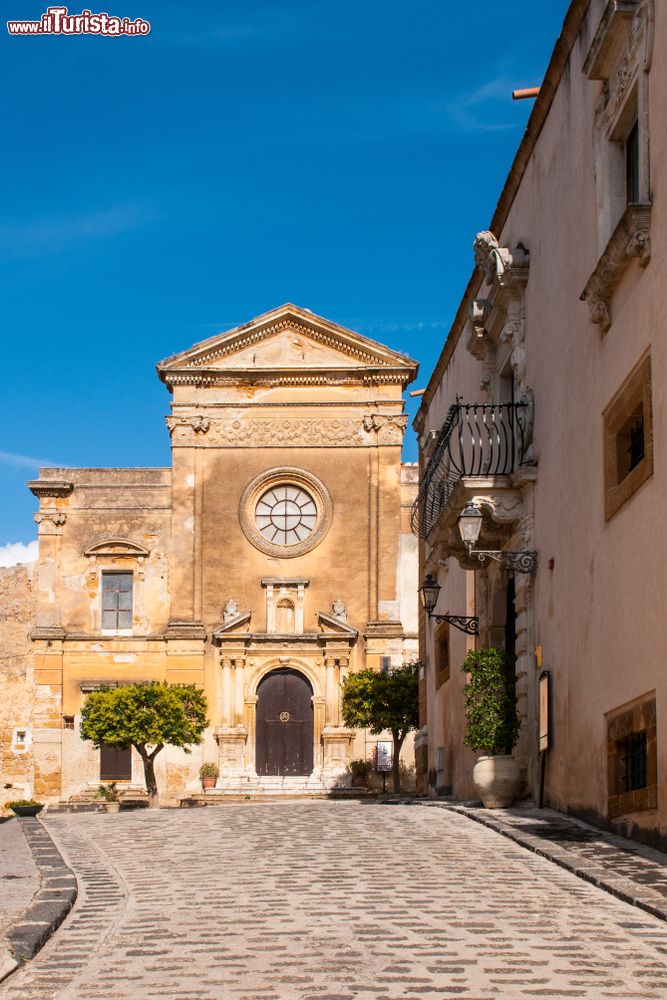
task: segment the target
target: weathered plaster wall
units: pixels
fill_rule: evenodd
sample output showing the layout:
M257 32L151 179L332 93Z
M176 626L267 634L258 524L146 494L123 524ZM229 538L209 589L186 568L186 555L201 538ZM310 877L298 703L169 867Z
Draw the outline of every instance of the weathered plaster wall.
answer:
M30 661L29 636L32 621L33 583L34 564L22 564L14 567L0 569L0 808L9 800L31 797L33 789L33 762L32 743L35 695ZM26 729L28 738L24 746L17 746L14 738L16 728Z

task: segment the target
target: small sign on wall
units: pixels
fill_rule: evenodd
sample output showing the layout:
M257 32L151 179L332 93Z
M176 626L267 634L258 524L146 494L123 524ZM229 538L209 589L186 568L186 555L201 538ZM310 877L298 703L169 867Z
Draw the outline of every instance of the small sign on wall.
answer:
M539 752L544 753L550 749L550 691L551 675L550 671L544 670L539 677Z
M381 772L389 772L392 770L393 758L393 741L378 741L377 746L376 771Z

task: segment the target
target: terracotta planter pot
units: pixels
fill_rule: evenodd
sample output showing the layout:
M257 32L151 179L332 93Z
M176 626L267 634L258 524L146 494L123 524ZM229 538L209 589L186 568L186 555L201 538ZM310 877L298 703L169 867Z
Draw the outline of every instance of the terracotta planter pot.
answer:
M105 811L108 813L117 813L120 811L120 807L121 803L119 802L105 802Z
M473 781L477 794L486 808L507 808L515 801L519 793L521 786L520 770L517 762L512 755L481 756L477 761L473 771Z
M202 783L202 787L204 790L214 788L216 784L216 778L212 777L205 777L201 779Z

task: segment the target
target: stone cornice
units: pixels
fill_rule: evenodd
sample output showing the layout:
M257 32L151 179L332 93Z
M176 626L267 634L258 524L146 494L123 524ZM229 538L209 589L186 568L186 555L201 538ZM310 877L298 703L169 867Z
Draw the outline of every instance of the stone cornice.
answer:
M27 485L31 492L38 498L63 498L68 496L74 489L74 484L70 481L58 479L39 479L28 481Z
M169 387L181 385L203 388L210 387L247 385L257 385L267 388L301 386L352 386L356 385L371 386L391 384L400 384L403 388L414 380L414 371L394 368L371 369L364 367L357 370L347 368L323 372L321 369L304 370L284 369L250 370L246 368L237 370L229 369L222 371L211 369L190 370L186 368L166 373L164 380Z
M193 639L205 641L207 636L206 631L202 623L198 622L170 621L165 634L165 639L170 640L179 640L184 639L189 640Z
M44 641L48 642L59 641L63 641L66 637L65 629L61 626L35 626L31 632L30 637L33 641Z
M623 274L634 257L638 260L640 267L645 268L649 262L651 253L650 240L651 204L629 204L624 212L580 297L589 304L591 322L600 326L601 331L605 333L611 325L611 302L612 296Z

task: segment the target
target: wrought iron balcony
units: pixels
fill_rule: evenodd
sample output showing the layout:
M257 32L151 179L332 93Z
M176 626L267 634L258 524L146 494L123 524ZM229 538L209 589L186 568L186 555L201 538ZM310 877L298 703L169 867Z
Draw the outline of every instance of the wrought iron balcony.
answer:
M507 475L513 472L523 463L529 447L532 434L530 407L528 403L463 403L458 400L451 407L436 442L435 448L426 468L412 512L412 531L419 537L427 537L456 485L464 477L489 477Z

